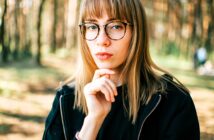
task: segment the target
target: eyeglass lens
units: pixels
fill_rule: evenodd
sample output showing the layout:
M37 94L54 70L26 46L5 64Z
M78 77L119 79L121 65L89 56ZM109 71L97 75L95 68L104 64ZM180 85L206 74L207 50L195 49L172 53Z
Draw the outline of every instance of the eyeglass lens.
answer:
M120 22L111 22L109 23L105 25L104 24L104 29L106 34L110 39L117 40L122 39L124 37L126 30L126 23ZM96 39L99 34L100 30L100 26L94 23L83 23L85 24L81 25L81 29L83 36L84 34L85 39L89 40L93 40Z

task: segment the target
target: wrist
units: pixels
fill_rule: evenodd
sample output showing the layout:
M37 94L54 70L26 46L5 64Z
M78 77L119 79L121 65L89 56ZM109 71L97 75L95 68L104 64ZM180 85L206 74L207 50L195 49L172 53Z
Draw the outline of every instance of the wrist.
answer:
M92 115L87 115L84 120L84 122L82 127L80 131L79 133L78 131L77 137L78 135L78 139L82 140L86 140L84 139L87 138L87 140L92 140L96 139L96 137L103 122L105 118L106 117L102 118L104 117L99 117Z
M77 133L76 131L75 137L77 140L81 140L79 136L79 132L80 134L79 130Z
M105 114L94 114L90 113L84 118L86 119L96 123L102 122L104 120L107 115Z

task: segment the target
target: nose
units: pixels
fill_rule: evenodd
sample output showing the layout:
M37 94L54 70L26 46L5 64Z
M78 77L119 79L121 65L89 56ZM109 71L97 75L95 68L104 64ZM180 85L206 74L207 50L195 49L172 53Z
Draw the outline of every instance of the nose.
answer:
M97 46L106 47L110 46L111 42L111 41L108 37L104 29L105 28L101 29L100 30L100 31L98 35L96 40L96 44Z

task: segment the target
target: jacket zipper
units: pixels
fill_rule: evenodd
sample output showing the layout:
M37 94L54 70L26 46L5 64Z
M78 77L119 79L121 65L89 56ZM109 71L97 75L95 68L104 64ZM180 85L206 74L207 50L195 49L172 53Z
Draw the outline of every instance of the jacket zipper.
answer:
M145 122L150 115L152 114L159 104L161 100L161 97L163 96L159 95L159 99L155 106L149 113L145 118L143 122L142 123L140 130L138 134L138 140L140 140L140 136L143 126L145 123Z
M62 98L62 94L60 97L60 111L62 124L63 128L64 136L65 136L65 140L67 140L66 131L65 130L64 119L62 109L62 104L61 100Z

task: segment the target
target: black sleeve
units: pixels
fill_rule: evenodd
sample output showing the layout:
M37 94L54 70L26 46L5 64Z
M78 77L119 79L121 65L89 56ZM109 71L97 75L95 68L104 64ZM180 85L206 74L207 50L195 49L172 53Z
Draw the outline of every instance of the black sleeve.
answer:
M168 129L163 139L166 140L200 140L200 134L198 118L197 116L195 107L191 97L187 97L187 99L186 97L183 103L182 101L180 108L177 113L172 120Z
M50 111L45 123L45 128L43 136L43 140L62 140L66 139L64 137L62 125L60 113L59 104L59 100L61 93L62 92L58 91L53 102L51 111Z

